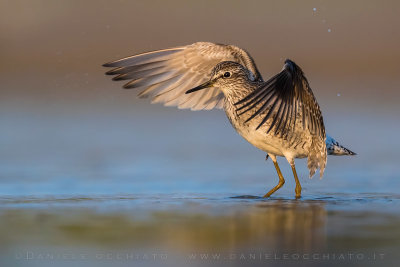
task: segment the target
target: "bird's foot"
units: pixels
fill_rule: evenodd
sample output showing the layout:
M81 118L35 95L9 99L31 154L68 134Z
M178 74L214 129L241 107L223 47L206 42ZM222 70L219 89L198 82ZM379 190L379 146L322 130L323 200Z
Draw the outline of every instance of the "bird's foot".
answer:
M301 198L301 191L302 189L300 184L298 184L297 186L296 184L295 193L295 198L297 199Z
M276 191L284 185L285 181L283 180L282 180L277 184L279 185L277 185L273 188L266 194L262 197L264 198L268 198L269 197Z
M266 194L261 198L269 198L270 197L272 193L268 193Z

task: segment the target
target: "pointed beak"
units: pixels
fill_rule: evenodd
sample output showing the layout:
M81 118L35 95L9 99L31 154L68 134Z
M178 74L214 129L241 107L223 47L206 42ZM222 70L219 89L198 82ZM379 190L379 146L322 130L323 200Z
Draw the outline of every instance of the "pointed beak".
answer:
M214 83L211 79L210 81L208 81L200 85L189 90L185 92L185 94L189 94L196 91L212 87Z

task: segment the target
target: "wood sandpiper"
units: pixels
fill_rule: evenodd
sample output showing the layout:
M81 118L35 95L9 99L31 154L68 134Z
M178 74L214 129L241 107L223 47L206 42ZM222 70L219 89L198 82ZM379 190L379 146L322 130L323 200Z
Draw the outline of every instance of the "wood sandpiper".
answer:
M328 155L355 155L355 153L342 146L332 138L326 134L321 110L301 68L289 59L285 61L282 71L268 80L264 81L253 59L248 52L236 46L210 43L206 42L198 42L190 45L154 51L128 57L104 64L105 67L113 67L105 74L116 75L112 80L130 80L123 88L140 88L139 98L151 97L152 103L162 103L167 106L176 106L181 109L202 110L209 110L215 108L223 108L230 122L236 131L251 144L267 153L266 158L271 157L279 177L279 183L263 196L268 197L284 185L285 181L277 162L276 156L285 157L291 166L296 184L295 191L296 198L301 197L301 187L295 167L295 158L307 158L311 178L318 168L322 179Z

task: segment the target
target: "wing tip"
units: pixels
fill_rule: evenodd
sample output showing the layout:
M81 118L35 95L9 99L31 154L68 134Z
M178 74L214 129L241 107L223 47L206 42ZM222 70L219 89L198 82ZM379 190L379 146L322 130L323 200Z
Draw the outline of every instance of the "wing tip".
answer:
M128 63L133 65L137 65L137 63L143 61L144 63L147 59L148 61L148 56L152 56L153 55L160 58L164 57L168 57L168 56L178 52L185 49L187 47L183 46L178 46L180 47L176 47L165 49L157 50L141 53L126 57L113 61L112 61L102 64L103 67L119 67L123 66ZM132 60L138 60L138 62L129 62Z
M118 69L120 68L117 68L110 70L104 73L107 75L115 75L119 74Z
M134 85L131 84L131 82L129 82L125 84L121 87L124 89L130 89L135 88Z
M114 67L114 60L113 62L109 62L102 64L102 67Z

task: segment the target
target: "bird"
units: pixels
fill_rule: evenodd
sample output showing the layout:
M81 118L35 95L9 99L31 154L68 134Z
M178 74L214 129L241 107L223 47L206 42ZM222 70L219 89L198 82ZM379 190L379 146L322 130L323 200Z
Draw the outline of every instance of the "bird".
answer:
M263 197L267 198L283 186L285 181L277 161L277 157L285 157L291 167L295 181L295 199L300 198L302 188L295 167L295 158L307 158L310 179L319 168L320 178L322 178L326 165L328 155L357 155L355 153L341 145L326 133L321 109L301 68L290 59L285 60L284 66L279 73L264 81L253 59L247 51L234 45L230 45L207 42L197 42L192 44L138 54L106 63L102 66L113 68L105 73L113 76L113 81L128 80L123 89L140 89L138 98L150 98L152 103L161 103L167 106L175 106L181 109L202 110L223 109L232 126L244 139L257 148L267 153L266 159L271 158L279 178L278 184L267 192Z

